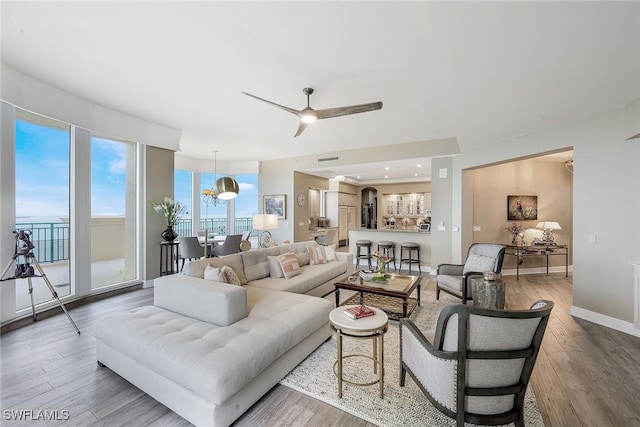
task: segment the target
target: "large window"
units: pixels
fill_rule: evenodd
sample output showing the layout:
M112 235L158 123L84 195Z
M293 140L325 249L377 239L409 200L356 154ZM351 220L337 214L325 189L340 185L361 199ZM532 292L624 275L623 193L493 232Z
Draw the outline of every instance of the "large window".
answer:
M201 230L206 230L217 235L227 235L227 203L218 203L215 207L212 203L207 204L201 196L200 199L200 216L201 214L200 227ZM214 174L205 173L201 174L200 188L198 194L201 195L203 190L212 188L215 184Z
M191 220L193 213L193 189L193 173L185 170L174 170L174 197L175 201L186 207L186 213L181 216L181 218L176 225L175 230L180 236L191 236L195 235L193 229Z
M18 110L15 125L15 149L16 229L31 229L31 240L35 247L32 252L58 296L62 297L71 294L69 275L69 211L70 189L69 181L70 173L70 125ZM33 277L31 281L33 288L34 305L54 299L43 278ZM16 311L31 306L28 289L28 279L17 279L16 284ZM26 261L22 256L16 260L19 265Z
M91 289L94 289L136 279L136 245L135 172L136 168L135 144L100 137L92 136L91 141Z
M233 176L239 184L240 190L239 194L234 201L235 205L235 218L234 222L235 226L235 233L239 234L243 232L252 230L252 219L253 215L259 213L258 192L258 174L237 174Z

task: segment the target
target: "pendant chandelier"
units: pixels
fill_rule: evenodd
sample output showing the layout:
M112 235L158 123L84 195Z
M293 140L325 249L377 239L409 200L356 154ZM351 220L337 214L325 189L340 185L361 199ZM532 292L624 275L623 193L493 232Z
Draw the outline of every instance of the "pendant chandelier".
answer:
M215 206L220 203L226 203L226 201L233 199L238 196L239 190L239 186L236 180L229 176L225 176L218 179L217 176L217 149L214 153L214 185L209 189L202 190L203 200L207 206L211 204L211 205Z

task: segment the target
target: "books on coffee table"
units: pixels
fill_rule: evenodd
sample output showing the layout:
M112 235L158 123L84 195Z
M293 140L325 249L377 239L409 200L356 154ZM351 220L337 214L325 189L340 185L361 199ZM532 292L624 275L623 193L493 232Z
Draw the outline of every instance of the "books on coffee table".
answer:
M375 310L365 306L355 306L349 308L344 311L345 316L355 320L361 318L370 316L375 315Z

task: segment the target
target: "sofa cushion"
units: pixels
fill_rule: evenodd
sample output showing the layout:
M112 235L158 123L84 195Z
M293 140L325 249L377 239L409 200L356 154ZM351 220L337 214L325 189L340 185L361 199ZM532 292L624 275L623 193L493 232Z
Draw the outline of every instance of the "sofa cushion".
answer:
M180 283L175 283L169 280L155 280L154 285L154 305L179 314L220 326L225 326L235 323L248 315L246 290L242 287L234 286L229 284L203 280L198 278L182 275Z
M244 267L244 272L248 282L271 276L268 257L271 256L279 256L288 252L292 252L296 254L300 266L309 264L308 256L306 252L306 246L315 245L315 242L300 242L252 251L248 251L241 253Z
M335 249L334 245L329 245L331 246L324 246L324 249L327 261L328 262L336 261L337 260L335 254Z
M269 276L272 278L283 278L284 274L280 265L279 260L277 256L269 256L267 257L268 261L269 271L270 272Z
M220 270L224 280L223 279L224 283L233 284L233 285L242 286L242 283L235 271L231 267L227 265L223 265Z
M469 272L475 272L494 271L494 267L496 262L496 258L478 254L470 253L465 263L463 270L463 274Z
M277 279L268 277L247 283L250 286L273 290L300 293L306 293L318 286L346 272L347 267L345 262L332 262L313 266L309 265L301 267L301 274L290 279L281 278Z
M225 280L220 268L211 266L212 265L207 265L205 269L203 278L206 280L217 281L217 282L230 283Z
M287 253L279 256L278 258L280 265L285 278L290 279L294 277L299 275L301 272L296 255L291 252Z
M207 265L211 265L214 267L221 267L224 265L229 265L235 272L243 285L247 283L247 278L245 275L242 255L238 253L239 254L232 254L220 257L210 258L206 258L188 262L185 265L182 274L193 277L204 278L204 272Z
M272 292L260 289L249 289L249 298L252 302L249 316L224 328L173 313L158 307L148 306L125 312L111 313L96 323L95 336L99 341L174 382L192 391L203 399L219 405L239 391L285 353L320 328L327 327L329 312L334 308L330 301L305 295ZM248 289L226 285L232 288L242 290Z
M307 251L309 258L309 265L326 264L327 260L323 246L307 246Z

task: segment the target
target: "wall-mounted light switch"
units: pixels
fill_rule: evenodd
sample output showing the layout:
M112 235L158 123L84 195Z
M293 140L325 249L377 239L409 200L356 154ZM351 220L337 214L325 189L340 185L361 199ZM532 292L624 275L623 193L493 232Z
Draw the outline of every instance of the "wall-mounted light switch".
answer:
M596 243L596 235L594 234L592 234L588 236L588 239L589 243L594 244Z
M481 226L473 226L473 231L476 232L480 232L481 230Z

